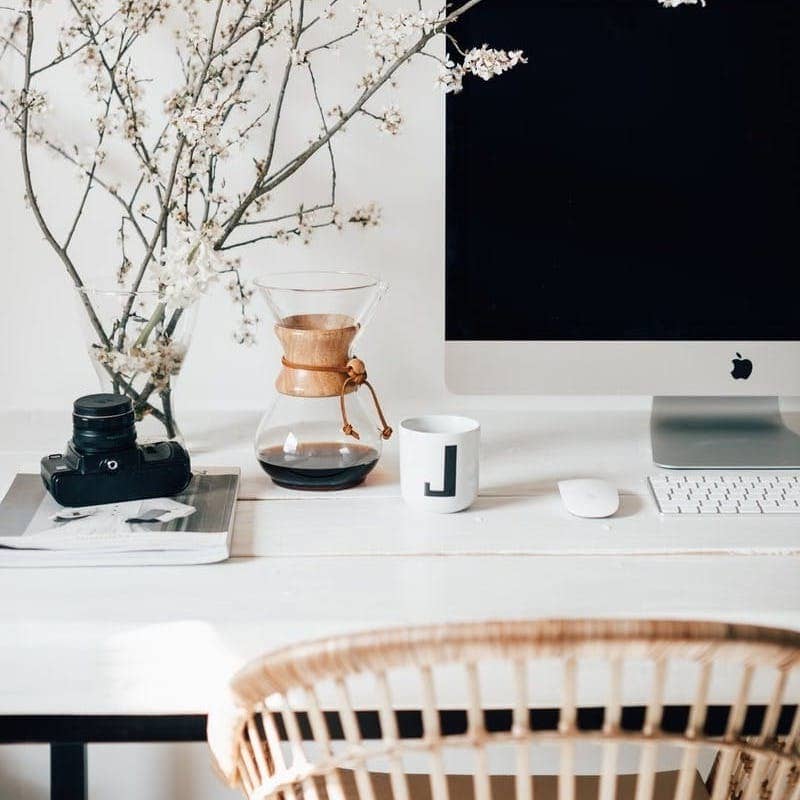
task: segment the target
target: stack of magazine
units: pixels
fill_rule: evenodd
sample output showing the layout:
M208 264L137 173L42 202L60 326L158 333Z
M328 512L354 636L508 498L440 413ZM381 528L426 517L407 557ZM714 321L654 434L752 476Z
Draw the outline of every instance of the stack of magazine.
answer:
M18 474L0 505L0 566L174 565L211 563L226 560L230 555L240 471L227 468L209 468L196 471L187 489L179 496L74 508L61 507L46 491L39 475Z

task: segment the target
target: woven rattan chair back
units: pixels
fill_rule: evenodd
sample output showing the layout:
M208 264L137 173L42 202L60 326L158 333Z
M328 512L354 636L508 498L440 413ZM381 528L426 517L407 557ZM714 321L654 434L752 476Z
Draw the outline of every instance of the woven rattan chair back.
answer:
M796 667L800 653L800 634L772 629L694 622L573 620L496 622L399 629L344 636L286 648L257 659L233 678L231 705L209 716L209 740L219 771L250 798L333 800L497 799L497 795L525 800L550 794L554 800L574 800L581 778L576 777L576 752L583 747L597 748L596 800L616 800L623 795L618 759L635 751L633 800L691 800L696 792L698 759L706 748L715 753L708 789L713 800L800 800ZM464 729L454 733L443 728L437 669L462 674L464 691L455 705L463 710ZM536 667L548 669L549 712L537 723ZM469 774L454 791L445 759L454 752L469 758ZM548 791L539 791L531 777L544 762L536 750L557 756ZM675 765L666 795L657 769L665 751L671 751ZM491 760L500 751L511 766L502 785L496 782ZM667 705L675 673L680 672L683 707ZM584 717L585 682L595 686L588 704L602 707L587 723ZM631 722L629 691L635 683L641 713ZM401 730L399 706L412 721L411 732ZM354 681L369 688L367 698L353 694ZM397 676L402 674L403 704L396 702ZM485 712L489 693L492 707L506 709L492 717ZM668 725L665 709L676 711ZM711 730L713 710L719 730ZM427 773L421 785L418 772Z

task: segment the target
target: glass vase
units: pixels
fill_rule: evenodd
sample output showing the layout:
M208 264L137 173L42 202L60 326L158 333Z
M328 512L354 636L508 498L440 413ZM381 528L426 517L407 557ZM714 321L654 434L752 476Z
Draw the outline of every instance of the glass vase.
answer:
M256 456L261 466L277 485L294 489L337 490L359 485L374 467L381 455L382 443L392 432L385 419L376 394L368 380L364 363L353 356L353 350L387 285L372 276L357 273L303 272L273 275L256 284L264 294L275 322L274 329L283 349L281 368L276 381L276 396L262 419L255 440Z
M135 410L138 442L145 442L169 439L183 442L175 407L175 387L187 354L197 314L197 303L182 309L168 309L159 292L154 290L130 291L123 288L108 289L85 286L77 289L78 309L89 357L100 382L101 391L131 396Z

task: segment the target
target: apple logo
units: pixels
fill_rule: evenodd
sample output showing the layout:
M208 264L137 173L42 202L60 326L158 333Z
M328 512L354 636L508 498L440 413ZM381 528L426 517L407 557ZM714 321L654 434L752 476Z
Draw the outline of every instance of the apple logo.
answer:
M751 360L743 358L741 353L736 352L736 358L732 360L733 368L730 375L736 380L745 380L749 379L753 371L753 364Z

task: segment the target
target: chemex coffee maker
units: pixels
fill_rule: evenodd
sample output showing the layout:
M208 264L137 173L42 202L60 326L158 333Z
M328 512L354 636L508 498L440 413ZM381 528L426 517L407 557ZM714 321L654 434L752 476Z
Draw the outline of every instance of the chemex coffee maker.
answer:
M264 293L275 321L275 332L283 348L282 367L276 381L276 398L260 423L255 442L256 455L263 469L277 485L294 489L335 490L359 485L374 467L381 454L383 440L392 435L362 361L354 356L353 348L387 287L385 283L367 274L330 272L302 272L271 275L257 285Z

